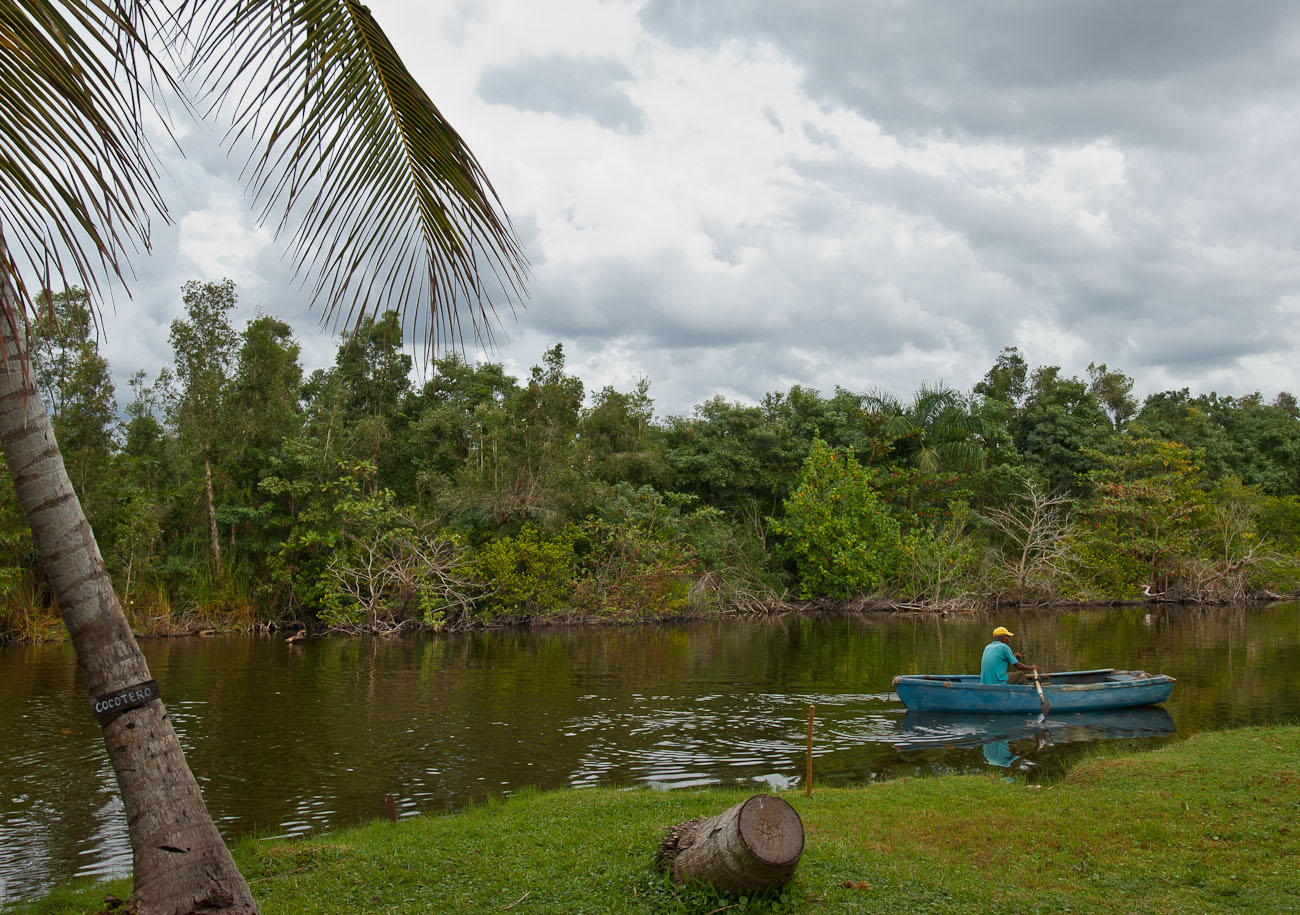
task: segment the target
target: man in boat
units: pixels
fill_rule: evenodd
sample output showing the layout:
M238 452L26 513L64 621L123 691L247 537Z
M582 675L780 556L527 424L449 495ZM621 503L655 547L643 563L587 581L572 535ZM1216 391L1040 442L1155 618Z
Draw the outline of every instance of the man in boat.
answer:
M1023 684L1028 682L1027 672L1039 670L1036 665L1027 665L1021 662L1021 655L1011 651L1010 641L1014 634L1002 625L993 630L993 640L987 645L982 654L980 683L985 684Z

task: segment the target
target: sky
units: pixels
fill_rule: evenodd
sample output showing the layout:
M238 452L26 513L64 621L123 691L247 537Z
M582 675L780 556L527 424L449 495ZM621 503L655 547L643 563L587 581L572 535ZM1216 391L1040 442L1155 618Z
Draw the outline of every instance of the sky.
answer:
M1138 395L1175 388L1234 394L1300 391L1300 168L1300 4L1267 0L994 0L953 3L936 0L485 0L478 2L371 0L371 9L418 80L478 157L508 212L532 267L525 309L502 312L494 349L478 353L521 377L558 341L590 394L608 384L626 392L645 376L659 415L686 414L712 396L750 403L794 385L909 395L925 382L970 390L1006 346L1017 346L1031 366L1052 364L1080 377L1094 361L1132 375ZM336 344L294 277L286 252L251 209L240 182L241 161L220 151L218 125L181 124L183 158L164 148L164 191L174 222L154 225L153 251L135 258L130 295L107 313L105 351L126 400L125 377L139 368L152 374L171 360L167 337L185 280L235 279L240 299L237 325L258 312L282 316L297 330L307 370L330 365Z

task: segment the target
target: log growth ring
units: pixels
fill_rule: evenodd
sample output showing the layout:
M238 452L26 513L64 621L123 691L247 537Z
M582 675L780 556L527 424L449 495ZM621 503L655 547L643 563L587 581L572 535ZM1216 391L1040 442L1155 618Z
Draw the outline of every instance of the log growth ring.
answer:
M804 845L804 832L801 820L796 810L785 800L769 795L759 794L746 800L740 810L738 828L743 841L757 859L772 867L782 868L799 861Z

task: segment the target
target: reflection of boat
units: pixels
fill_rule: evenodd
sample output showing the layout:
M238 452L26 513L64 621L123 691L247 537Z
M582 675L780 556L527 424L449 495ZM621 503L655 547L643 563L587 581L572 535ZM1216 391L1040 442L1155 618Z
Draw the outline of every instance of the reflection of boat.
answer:
M1034 685L982 684L978 675L907 675L894 678L893 685L901 701L910 710L1007 713L1033 713L1041 710L1041 703ZM1160 703L1169 698L1175 681L1172 677L1140 671L1098 670L1053 673L1043 678L1042 689L1054 712L1123 708Z
M1036 717L1023 717L994 713L981 714L907 711L901 722L897 746L909 750L930 747L971 747L1040 736L1045 730L1054 744L1099 739L1157 737L1175 733L1175 723L1167 710L1157 705L1125 709L1058 713L1054 711L1041 723Z

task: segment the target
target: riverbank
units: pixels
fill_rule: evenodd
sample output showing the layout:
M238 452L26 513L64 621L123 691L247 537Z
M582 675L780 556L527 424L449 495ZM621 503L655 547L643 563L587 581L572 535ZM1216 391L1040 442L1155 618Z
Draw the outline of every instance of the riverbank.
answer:
M1148 753L1105 752L1078 764L1060 781L1043 787L993 772L981 775L892 780L860 788L785 793L804 821L808 841L797 876L780 900L765 900L761 907L671 889L651 871L650 861L666 826L721 810L746 796L731 790L654 792L590 789L526 793L453 815L421 817L297 840L244 840L233 851L265 914L351 912L683 913L773 911L794 913L975 912L1167 913L1300 911L1300 825L1300 726L1205 733ZM15 911L26 915L98 912L107 893L126 899L130 882L72 888Z
M844 599L823 599L799 601L776 598L749 601L743 605L614 618L572 612L487 619L465 618L455 626L431 625L412 618L366 626L331 627L294 620L254 621L247 616L231 619L214 614L186 613L177 616L130 614L127 619L136 638L202 637L231 634L250 635L278 634L287 639L329 635L395 635L403 632L425 633L561 626L615 626L698 621L710 619L785 615L846 616L865 614L930 614L944 617L1011 610L1070 609L1147 605L1158 606L1221 606L1229 603L1267 605L1300 599L1300 594L1281 595L1271 592L1256 592L1233 601L1204 599L1153 597L1134 600L1089 601L1054 598L1023 599L1014 595L971 595L932 602L903 601L875 595ZM53 610L30 611L19 629L0 633L0 644L34 644L67 641L67 630Z

